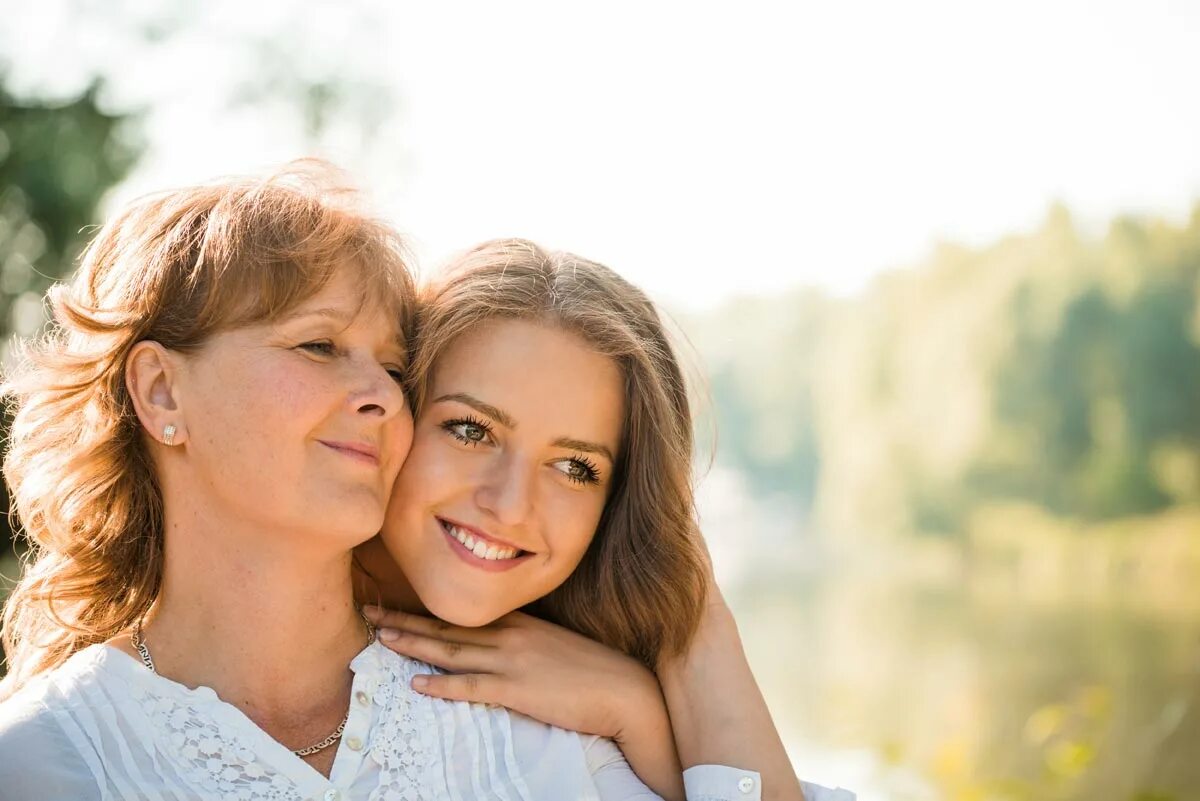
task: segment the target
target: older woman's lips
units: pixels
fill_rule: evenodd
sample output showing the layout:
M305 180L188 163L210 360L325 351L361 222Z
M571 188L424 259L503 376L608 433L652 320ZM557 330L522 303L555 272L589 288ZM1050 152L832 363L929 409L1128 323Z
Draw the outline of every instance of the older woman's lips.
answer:
M368 444L318 440L324 446L363 464L376 467L379 465L379 458L378 451L375 447Z

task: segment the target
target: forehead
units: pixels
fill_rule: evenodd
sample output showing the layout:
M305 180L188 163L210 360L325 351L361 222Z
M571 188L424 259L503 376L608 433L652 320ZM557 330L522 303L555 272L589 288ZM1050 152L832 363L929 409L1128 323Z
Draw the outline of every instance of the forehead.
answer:
M465 392L508 413L523 432L556 438L565 436L602 442L616 452L624 418L624 382L619 366L609 357L595 351L581 338L559 328L522 320L490 320L456 339L441 355L434 367L430 387L431 401L450 393Z
M320 289L274 320L275 324L284 324L298 320L327 320L349 327L358 323L377 327L396 338L400 338L402 326L402 303L391 288L364 279L363 271L348 266L338 269Z

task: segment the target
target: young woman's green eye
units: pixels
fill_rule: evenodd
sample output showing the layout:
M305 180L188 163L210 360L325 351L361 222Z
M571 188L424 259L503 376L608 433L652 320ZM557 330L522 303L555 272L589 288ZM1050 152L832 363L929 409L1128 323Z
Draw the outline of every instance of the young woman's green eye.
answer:
M487 440L491 428L481 421L472 418L448 420L441 427L456 439L465 444L476 445Z
M599 482L599 472L595 464L589 458L578 456L560 463L563 465L562 471L572 482L580 484L593 484Z

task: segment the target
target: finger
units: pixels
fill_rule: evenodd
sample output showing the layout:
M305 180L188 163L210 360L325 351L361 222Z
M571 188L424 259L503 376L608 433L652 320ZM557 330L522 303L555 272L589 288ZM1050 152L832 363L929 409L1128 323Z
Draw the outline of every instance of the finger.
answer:
M385 646L396 652L445 669L457 672L492 672L495 667L495 649L471 643L464 643L425 636L414 632L387 628L378 630L378 638Z
M380 608L375 606L364 606L363 611L367 618L378 627L397 629L416 633L427 637L482 645L490 645L494 635L489 626L476 628L456 626L436 618Z
M443 699L481 703L504 706L504 681L494 674L460 673L442 675L420 674L413 677L412 688L426 695Z

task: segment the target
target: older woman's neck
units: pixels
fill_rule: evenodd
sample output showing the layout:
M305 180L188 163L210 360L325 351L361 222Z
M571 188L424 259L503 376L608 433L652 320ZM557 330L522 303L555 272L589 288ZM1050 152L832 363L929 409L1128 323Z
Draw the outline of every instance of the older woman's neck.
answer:
M225 520L172 520L168 514L164 578L159 599L144 632L159 673L189 686L208 686L260 723L285 715L305 716L328 704L336 704L350 681L349 662L367 643L366 625L353 604L350 555L298 533L290 539L285 532L260 531L250 524Z

